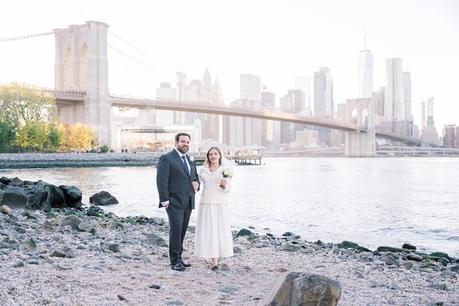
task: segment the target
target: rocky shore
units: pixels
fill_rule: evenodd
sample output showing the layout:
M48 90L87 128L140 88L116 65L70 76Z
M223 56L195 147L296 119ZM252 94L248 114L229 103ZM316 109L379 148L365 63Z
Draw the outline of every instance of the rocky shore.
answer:
M148 166L156 164L158 157L155 153L151 153L74 153L19 153L15 154L0 154L0 169L12 169L35 168L75 167L98 167L121 166Z
M0 214L0 305L261 305L263 299L275 281L283 272L290 271L317 273L338 281L343 286L339 305L455 305L459 304L458 261L445 254L418 254L408 246L403 249L379 248L379 251L371 251L350 242L336 244L306 241L292 233L286 233L280 237L269 234L257 234L255 229L234 230L235 257L224 259L220 268L216 273L193 254L194 227L190 228L185 241L185 257L193 266L184 272L172 271L169 266L167 242L168 230L167 222L159 218L134 217L120 218L95 206L87 208L53 208L48 211L17 209Z

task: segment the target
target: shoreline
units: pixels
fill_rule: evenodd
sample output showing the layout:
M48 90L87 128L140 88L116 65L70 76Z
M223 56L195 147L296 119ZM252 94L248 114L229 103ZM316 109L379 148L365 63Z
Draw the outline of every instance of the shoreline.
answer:
M306 241L292 233L277 237L269 233L259 234L244 230L234 232L234 257L223 259L219 272L211 271L202 260L194 256L194 227L189 227L184 244L184 257L194 265L185 272L174 271L169 268L167 243L168 225L162 218L130 217L121 218L111 213L107 213L95 206L85 209L54 209L47 213L20 209L14 210L12 215L0 214L0 257L1 263L0 272L5 283L0 289L0 304L12 304L41 305L45 304L64 305L72 304L91 305L261 305L263 299L277 278L283 273L289 271L316 273L339 281L343 289L338 305L454 305L459 301L458 262L445 264L431 259L420 261L406 258L408 253L392 251L371 252L348 245Z
M158 162L159 154L149 153L64 153L18 153L10 154L2 153L0 156L0 169L5 169L59 168L108 167L152 166Z
M150 152L142 152L138 153L0 153L0 169L5 170L11 169L58 168L80 168L103 167L125 167L148 166L155 166L159 160L161 154ZM267 152L263 154L263 158L349 158L342 155L326 154L319 155L315 154L306 154L292 155L280 152ZM371 158L408 158L449 157L458 157L456 156L397 156L379 155Z

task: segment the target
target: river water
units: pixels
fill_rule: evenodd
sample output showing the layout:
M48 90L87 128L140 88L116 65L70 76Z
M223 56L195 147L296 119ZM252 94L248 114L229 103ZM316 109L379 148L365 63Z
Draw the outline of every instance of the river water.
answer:
M264 158L262 166L237 166L234 172L230 220L235 228L254 226L256 231L280 234L290 230L308 240L321 240L327 242L339 242L343 240L350 240L372 249L382 245L401 247L404 242L409 242L426 251L443 251L459 258L459 158L371 158L367 159L333 158ZM167 217L163 209L157 208L158 200L155 182L156 170L152 167L111 167L101 168L19 169L1 171L0 175L10 177L16 176L24 180L44 180L50 183L75 185L83 191L84 202L88 204L90 195L103 190L110 192L119 200L120 204L103 208L120 216L137 215ZM195 222L197 213L193 212L191 223Z

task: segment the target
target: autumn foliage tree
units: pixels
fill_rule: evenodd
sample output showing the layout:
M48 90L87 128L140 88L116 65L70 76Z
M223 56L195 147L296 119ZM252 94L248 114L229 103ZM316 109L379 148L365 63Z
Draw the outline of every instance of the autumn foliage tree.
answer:
M92 129L83 124L70 125L57 123L57 109L54 97L40 89L17 83L13 83L8 85L0 86L0 152L14 148L19 151L25 152L36 151L82 151L91 149L96 139L95 134Z
M82 151L91 149L95 141L96 137L95 132L89 127L83 124L67 125L69 124L63 124L59 126L59 130L61 137L61 149L64 151Z
M40 89L17 83L12 83L0 87L0 151L7 149L15 148L20 151L30 151L55 150L59 148L60 136L53 132L57 130L53 122L56 120L56 106L54 98L51 94L47 93Z
M51 122L55 118L56 110L56 106L54 98L52 95L37 88L17 83L13 83L5 86L0 86L0 104L2 116L7 122L11 122L18 129L30 122Z

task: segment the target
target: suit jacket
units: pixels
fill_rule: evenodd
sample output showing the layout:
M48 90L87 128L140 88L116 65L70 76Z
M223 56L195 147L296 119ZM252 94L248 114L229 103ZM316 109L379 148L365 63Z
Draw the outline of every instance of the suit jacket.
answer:
M195 163L190 160L188 156L187 157L190 168L190 174L184 169L183 162L180 156L175 149L161 156L159 162L156 167L157 169L157 177L156 179L159 196L159 207L162 207L161 203L169 200L169 204L177 208L186 209L191 200L191 208L194 209L195 205L195 192L192 186L192 182L195 181L199 182L198 176Z

